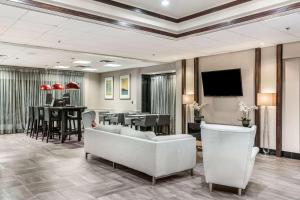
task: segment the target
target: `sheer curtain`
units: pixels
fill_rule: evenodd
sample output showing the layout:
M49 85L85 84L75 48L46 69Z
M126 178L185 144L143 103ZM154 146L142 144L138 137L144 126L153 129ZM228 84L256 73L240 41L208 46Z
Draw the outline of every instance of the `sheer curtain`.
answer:
M170 127L171 133L174 133L175 131L176 99L176 75L174 74L166 74L164 75L156 75L151 77L151 113L160 114L170 114L171 118L171 123Z
M24 132L27 123L28 115L28 106L37 106L45 104L47 91L42 91L38 89L41 84L47 84L51 85L57 82L63 84L73 81L79 83L81 87L81 89L77 91L68 91L71 96L71 102L78 102L73 104L83 105L83 88L84 80L83 78L84 74L80 72L71 72L51 70L47 71L39 69L7 67L8 66L0 66L0 134ZM49 91L56 97L60 98L65 91Z

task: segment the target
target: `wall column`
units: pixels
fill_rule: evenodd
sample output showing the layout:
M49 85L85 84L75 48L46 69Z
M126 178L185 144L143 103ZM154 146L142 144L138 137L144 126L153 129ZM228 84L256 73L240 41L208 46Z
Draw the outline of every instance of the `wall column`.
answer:
M276 48L277 71L276 88L276 155L277 157L281 157L282 155L282 110L283 90L283 46L282 44L278 44Z
M182 92L181 99L183 94L184 95L186 92L186 60L182 60ZM182 104L182 133L185 134L186 132L186 105Z
M257 94L261 92L261 48L256 48L255 51L255 105L257 105ZM255 111L255 123L257 127L257 129L255 141L255 146L260 147L261 128L261 111L259 107L258 110Z

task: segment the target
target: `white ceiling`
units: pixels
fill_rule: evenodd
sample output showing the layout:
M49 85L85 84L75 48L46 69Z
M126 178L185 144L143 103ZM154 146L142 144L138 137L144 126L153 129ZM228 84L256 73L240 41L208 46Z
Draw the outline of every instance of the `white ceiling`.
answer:
M270 46L282 43L300 41L300 13L294 13L263 21L250 23L245 25L177 40L170 40L170 39L127 29L123 29L87 22L71 19L63 17L0 4L0 41L2 44L0 47L0 54L8 55L9 59L0 59L0 64L42 67L46 65L53 65L59 62L67 65L71 58L76 58L83 57L78 52L88 52L91 54L98 54L96 59L87 57L97 63L100 58L99 54L136 58L125 65L128 67L135 67L148 66L157 62L172 62L176 60L242 50L264 46ZM37 54L31 55L32 49L3 46L3 42L7 43L22 44L59 49L76 52L69 52L65 54L51 50L37 50ZM135 59L150 60L154 62L144 62ZM286 31L285 27L290 27L290 30ZM17 62L15 57L20 57ZM101 68L101 65L95 66Z
M169 0L170 3L169 6L165 7L161 5L162 0L116 0L119 2L130 5L145 9L151 11L161 14L162 14L176 18L180 18L183 17L214 7L230 2L234 1L232 0Z
M61 66L70 67L67 69L60 69L65 70L84 71L84 69L89 68L96 69L92 72L98 72L98 73L132 68L152 66L159 64L156 62L145 61L134 59L124 58L112 56L99 55L95 54L76 52L45 48L37 47L33 47L22 45L16 45L0 42L0 61L0 65L15 66L30 67L56 69L55 66ZM99 62L105 60L113 61L109 63L117 64L122 65L119 67L109 67L105 66L106 62ZM73 62L78 60L91 61L91 64L85 65L74 64Z

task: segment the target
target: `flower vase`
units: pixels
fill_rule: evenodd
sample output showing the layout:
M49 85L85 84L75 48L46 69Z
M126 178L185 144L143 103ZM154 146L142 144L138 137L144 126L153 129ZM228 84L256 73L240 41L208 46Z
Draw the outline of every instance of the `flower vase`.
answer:
M250 125L250 121L252 120L248 119L243 119L242 122L243 127L249 127Z

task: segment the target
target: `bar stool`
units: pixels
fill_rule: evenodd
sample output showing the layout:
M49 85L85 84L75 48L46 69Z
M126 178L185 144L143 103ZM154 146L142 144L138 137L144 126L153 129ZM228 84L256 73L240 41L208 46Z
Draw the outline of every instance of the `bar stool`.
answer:
M60 127L61 117L60 113L56 114L58 113L55 114L51 111L49 107L45 107L44 110L44 115L43 130L43 134L42 141L43 141L45 136L47 137L46 141L48 144L49 138L54 138L55 134L59 136L59 140L61 136L60 131ZM55 127L55 122L57 125L57 127Z
M43 127L43 123L44 113L43 115L44 108L42 107L34 107L34 130L32 134L31 133L31 137L36 137L37 140L40 130L41 132Z
M71 139L71 135L73 131L76 131L76 125L75 121L79 120L78 119L78 116L76 112L73 111L69 111L67 114L67 130L70 134L69 135L69 140ZM72 127L73 124L73 129Z
M29 109L28 123L27 126L26 134L27 136L30 132L30 136L31 135L34 128L34 107L30 106Z

